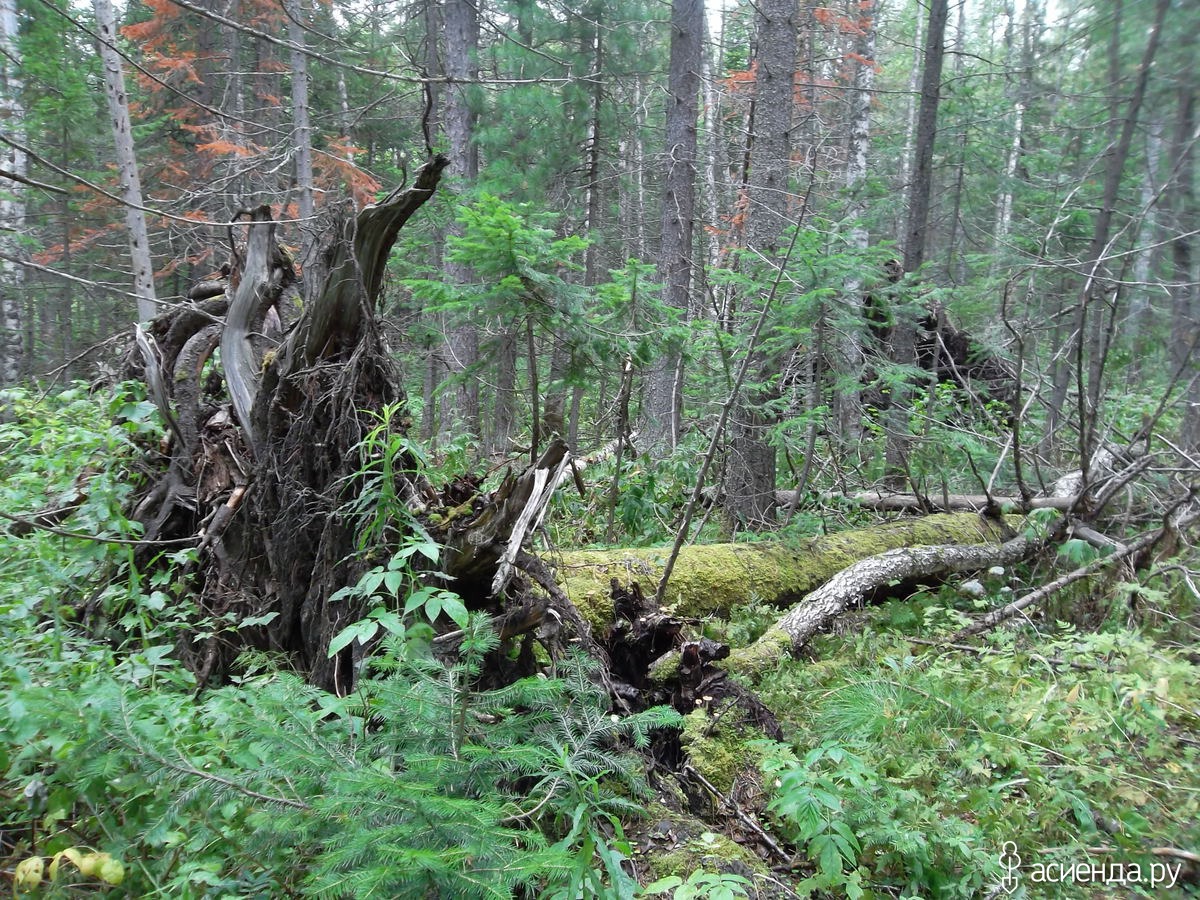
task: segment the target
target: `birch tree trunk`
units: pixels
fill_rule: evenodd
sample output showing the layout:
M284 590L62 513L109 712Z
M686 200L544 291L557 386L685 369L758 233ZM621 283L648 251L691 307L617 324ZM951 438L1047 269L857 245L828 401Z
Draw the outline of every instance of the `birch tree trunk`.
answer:
M137 298L139 320L147 321L157 314L152 261L138 169L136 158L121 60L116 48L116 27L114 11L109 0L92 0L97 24L99 51L104 71L105 91L109 109L126 223L133 272L134 292Z
M0 167L4 174L0 176L0 251L8 258L0 259L0 386L15 383L20 377L23 364L23 344L21 306L24 270L15 260L20 253L19 238L25 227L24 189L20 181L28 173L25 153L6 143L0 151ZM24 121L24 112L21 100L22 85L19 73L21 62L18 40L17 0L0 0L0 121L5 129L21 143Z
M870 117L873 85L876 30L873 7L865 6L856 25L859 30L854 42L855 64L845 176L845 184L851 199L846 216L853 223L847 240L852 251L865 252L870 246L870 236L862 220L868 205L863 193L868 175L868 154L870 147ZM860 438L862 410L861 397L856 385L861 384L864 356L859 324L863 280L857 273L846 281L844 302L847 312L835 326L834 383L831 405L838 436L845 446L851 446Z
M1021 49L1019 82L1013 98L1013 112L1012 131L1007 150L996 211L996 221L993 238L993 273L1004 255L1008 236L1011 230L1015 181L1024 141L1024 116L1032 93L1033 61L1033 39L1032 34L1033 0L1025 0L1021 15ZM1006 59L1008 68L1012 69L1015 58L1015 41L1006 31ZM1016 12L1010 9L1010 21Z

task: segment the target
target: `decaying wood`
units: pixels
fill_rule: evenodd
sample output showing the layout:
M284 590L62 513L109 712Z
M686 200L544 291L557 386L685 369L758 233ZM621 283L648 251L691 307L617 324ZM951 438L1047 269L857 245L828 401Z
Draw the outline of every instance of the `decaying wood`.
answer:
M867 558L842 570L813 592L778 621L775 628L789 637L793 653L799 651L813 636L841 613L860 603L867 594L891 583L943 577L951 573L984 569L998 565L1007 566L1023 560L1041 546L1040 542L1021 536L999 544L951 545L900 548ZM777 642L777 636L769 632L760 640Z
M444 567L456 579L455 586L460 592L484 589L492 596L499 595L510 578L516 557L528 536L539 526L554 492L567 470L570 456L566 443L557 437L547 447L537 462L522 472L510 471L491 495L473 497L459 507L445 511L429 520L430 531L445 546Z
M196 645L182 640L178 652L205 678L219 676L245 645L287 652L315 684L345 690L353 682L355 649L332 661L324 653L332 635L364 612L357 603L328 604L330 594L357 579L367 564L355 551L360 522L344 510L365 487L359 447L371 424L371 412L404 400L392 364L371 322L386 260L399 230L432 194L447 160L436 156L424 165L411 185L335 224L325 251L300 283L290 255L278 243L269 207L249 210L244 252L234 252L226 278L208 280L190 294L197 301L152 321L125 375L143 375L173 432L165 469L136 500L131 514L144 524L147 541L193 538L198 544L198 559L184 572L205 615L237 621L251 617L271 619L270 624L238 629ZM429 487L418 482L416 460L399 459L394 492L401 502L413 502ZM378 538L385 544L399 532L387 527ZM209 365L219 343L222 367Z
M731 607L754 599L784 607L798 601L845 568L861 560L891 549L922 545L999 544L1015 536L1009 523L970 513L954 513L894 521L869 528L829 535L789 545L772 541L683 547L662 606L664 612L687 618L726 614ZM624 590L638 589L650 596L661 580L667 549L566 551L555 559L559 582L574 603L596 628L608 628L613 620L613 579Z
M868 491L849 494L827 492L820 495L820 502L829 504L847 503L869 509L885 512L926 512L983 511L989 507L989 497L984 494L959 494L918 496L907 494ZM1026 501L1019 497L1007 496L994 496L990 498L992 503L1015 512L1021 512L1036 509L1051 509L1062 511L1069 509L1075 500L1075 495L1056 496L1035 497ZM781 490L776 492L776 500L780 506L790 508L797 500L795 491Z

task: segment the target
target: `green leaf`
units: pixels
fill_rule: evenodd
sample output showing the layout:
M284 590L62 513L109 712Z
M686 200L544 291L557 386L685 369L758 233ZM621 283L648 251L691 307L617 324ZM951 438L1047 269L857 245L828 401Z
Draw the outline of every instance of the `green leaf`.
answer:
M405 573L399 571L391 570L384 573L384 584L390 594L397 595L405 580Z
M387 632L402 638L406 635L406 628L399 614L386 610L380 609L371 613L371 615Z
M262 615L250 617L241 621L240 627L251 627L269 624L281 615L278 611L272 611Z
M645 887L644 893L648 895L663 894L668 892L684 884L683 879L676 875L672 875L657 880Z
M331 658L355 640L365 642L374 636L379 628L379 624L376 620L367 618L359 621L347 627L340 632L331 640L327 654L327 658Z
M459 628L466 628L468 619L468 611L460 597L452 592L443 592L442 611L454 621Z

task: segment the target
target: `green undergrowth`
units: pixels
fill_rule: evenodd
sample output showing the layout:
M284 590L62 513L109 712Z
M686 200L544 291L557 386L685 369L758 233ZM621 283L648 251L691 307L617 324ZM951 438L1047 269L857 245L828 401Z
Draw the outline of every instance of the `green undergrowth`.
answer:
M28 658L5 671L0 712L0 757L4 788L0 814L9 861L52 857L71 848L96 848L122 863L125 896L217 897L509 897L521 889L544 897L621 896L635 885L621 865L631 852L622 836L622 821L640 816L646 795L640 757L631 752L653 729L678 722L673 711L659 709L624 717L611 716L586 659L564 658L555 678L529 678L491 692L471 688L485 656L497 643L485 620L471 618L455 661L437 660L416 642L391 641L353 696L327 695L282 672L264 672L195 698L192 677L167 660L147 674L82 644L52 672ZM63 873L37 883L35 893L65 897L76 880L101 891L102 881Z
M1193 896L1197 887L1169 877L1182 861L1155 848L1193 849L1200 834L1200 761L1196 734L1200 726L1200 680L1192 663L1146 633L1119 625L1086 634L1062 623L1045 633L1024 630L994 632L976 652L934 652L906 637L946 638L962 620L932 600L923 609L926 625L912 628L910 605L895 603L857 621L854 635L820 639L814 660L784 660L762 679L761 696L784 720L786 744L762 744L776 827L800 849L811 873L802 887L836 896L976 897L990 895L1001 882L1001 858L1020 854L1018 897ZM1078 863L1126 880L1123 884L1057 876ZM1140 866L1140 881L1127 877Z

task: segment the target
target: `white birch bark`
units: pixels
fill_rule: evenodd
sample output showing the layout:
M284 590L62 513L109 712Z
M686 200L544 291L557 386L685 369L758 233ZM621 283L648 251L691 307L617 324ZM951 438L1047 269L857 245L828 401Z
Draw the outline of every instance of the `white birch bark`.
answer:
M20 61L16 0L0 0L0 126L19 141L23 133L24 113L21 100ZM12 384L18 380L21 371L22 357L21 296L24 283L24 270L18 263L0 258L0 385ZM0 169L12 178L0 174L0 248L5 255L14 258L20 254L19 238L25 227L24 189L19 180L27 174L27 160L24 152L5 144L0 150Z
M851 225L847 243L852 252L864 253L870 246L870 236L862 220L868 206L863 191L868 175L868 154L870 146L870 119L874 74L875 39L876 34L872 8L864 8L858 25L861 30L854 43L854 52L859 58L855 64L854 90L851 95L850 125L845 174L845 185L850 199L846 215ZM858 391L849 385L861 382L864 354L860 329L857 325L863 289L862 278L857 273L845 282L846 306L853 316L841 316L841 322L835 322L835 377L839 383L834 385L831 404L839 437L848 442L855 441L861 430L861 399Z
M115 16L110 0L92 0L99 39L99 51L104 71L105 91L109 109L126 223L133 273L134 292L138 299L138 317L142 322L153 318L157 311L150 246L135 151L121 59L118 53Z

